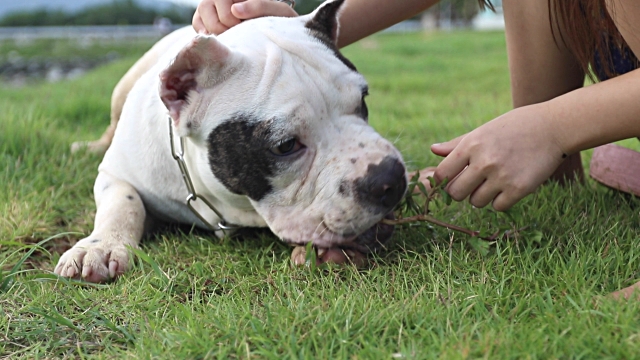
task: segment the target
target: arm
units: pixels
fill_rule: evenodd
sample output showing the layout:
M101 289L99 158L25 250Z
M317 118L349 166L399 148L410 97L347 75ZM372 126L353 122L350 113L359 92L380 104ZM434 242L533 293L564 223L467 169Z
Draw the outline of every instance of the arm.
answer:
M469 201L479 208L491 203L496 210L504 211L532 192L549 177L562 162L565 155L622 139L640 136L640 69L604 82L576 90L548 101L515 109L483 125L466 135L439 146L452 148L437 168L434 177L439 180L446 178L452 179L447 189L453 199L460 201L469 196Z
M338 43L340 47L344 47L365 37L411 17L425 10L439 1L437 0L403 0L399 1L381 0L346 0L344 7L340 15L340 29Z
M583 90L565 95L550 102L549 109L555 119L559 124L559 134L566 152L571 153L623 139L640 136L640 68L624 75L589 87ZM640 3L633 0L612 0L607 3L615 24L636 57L640 59ZM584 130L576 134L566 130L567 122L570 122Z
M562 28L558 27L555 21L550 22L548 1L522 1L504 0L503 5L505 17L507 49L511 79L512 100L514 108L533 104L548 100L583 86L584 78L584 73L562 41L565 36ZM562 183L566 180L580 179L584 177L580 153L578 152L569 156L560 164L552 175L552 179L558 180Z
M468 196L471 203L479 208L492 202L495 210L506 210L547 180L563 161L564 156L578 153L582 150L610 142L640 135L640 70L585 88L580 88L582 76L576 69L566 51L549 41L550 37L548 12L535 12L531 6L540 6L547 1L525 0L504 1L507 20L507 37L515 109L481 126L468 134L444 144L433 145L432 149L436 154L446 156L433 174L437 180L452 179L447 189L454 199L462 200ZM638 24L640 20L640 10L632 17L633 11L624 10L627 23ZM640 49L632 48L637 54ZM533 24L534 19L541 22ZM637 30L629 34L638 34Z
M378 0L346 0L343 10L340 15L340 32L338 42L340 47L346 46L365 37L417 14L438 2L438 0L404 0L400 1ZM196 31L214 34L219 34L240 23L240 21L263 16L297 16L296 12L284 3L271 0L202 0L198 6L193 18L193 26Z
M572 154L580 151L627 138L640 136L640 69L639 69L613 79L565 94L550 101L546 105L549 119L554 125L554 131L557 135L558 142L565 154Z

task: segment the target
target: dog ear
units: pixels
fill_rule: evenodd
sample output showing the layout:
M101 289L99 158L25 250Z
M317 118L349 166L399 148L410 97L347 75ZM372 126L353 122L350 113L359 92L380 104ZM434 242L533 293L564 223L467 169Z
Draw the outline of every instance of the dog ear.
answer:
M203 89L212 87L224 77L224 73L231 62L232 51L212 36L197 35L189 44L181 50L172 63L160 75L160 98L167 108L176 126L180 121L181 113L189 102L190 93L199 92Z
M306 28L310 29L313 35L329 45L333 47L337 47L337 41L339 28L338 17L338 12L345 0L335 0L333 1L327 1L319 7L311 14L311 18L305 25Z

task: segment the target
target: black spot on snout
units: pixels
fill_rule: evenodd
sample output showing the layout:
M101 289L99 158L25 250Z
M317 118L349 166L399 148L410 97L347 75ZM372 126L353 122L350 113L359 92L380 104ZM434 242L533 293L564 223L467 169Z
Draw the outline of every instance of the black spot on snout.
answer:
M210 167L214 175L233 193L245 195L257 202L273 190L268 178L274 175L276 168L276 160L267 150L266 141L271 133L270 121L255 121L248 116L238 115L216 127L208 136L208 158Z
M127 199L132 201L133 199L134 201L134 197L131 195L127 195Z
M395 157L387 156L378 164L369 164L366 174L354 181L354 191L356 199L360 204L374 214L387 213L400 201L406 190L407 183L405 174L406 170L403 164Z
M101 239L94 239L89 242L91 243L95 243L93 244L101 242Z
M349 195L349 188L348 184L346 180L342 180L340 183L338 190L338 192L341 196L345 197Z

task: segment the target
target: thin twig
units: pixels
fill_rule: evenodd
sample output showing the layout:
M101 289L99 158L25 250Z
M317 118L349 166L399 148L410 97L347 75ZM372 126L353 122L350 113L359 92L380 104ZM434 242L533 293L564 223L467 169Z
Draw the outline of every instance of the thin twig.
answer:
M396 220L384 219L383 218L382 223L390 225L399 225L418 222L428 222L452 230L461 232L473 237L478 236L480 232L470 230L456 225L447 223L439 220L429 215L419 214L421 215L417 215Z
M455 231L463 233L469 236L474 237L487 241L494 241L501 235L501 231L499 230L489 236L480 236L481 231L475 231L439 220L429 215L429 205L439 195L444 192L447 197L445 189L448 182L446 179L438 184L427 189L424 183L420 183L420 173L416 172L411 179L412 184L410 190L405 198L407 208L412 208L411 204L415 204L412 197L418 192L425 196L425 200L423 209L413 209L420 214L413 216L402 218L396 220L384 219L380 222L390 225L400 225L419 222L426 222ZM520 232L530 226L526 226L516 230L509 230L502 233L502 238L507 238L511 235ZM428 177L431 186L435 184L431 177ZM444 202L448 204L450 200Z
M447 223L428 215L422 214L395 220L384 219L380 222L390 225L400 225L419 222L428 222L433 224L439 226L466 234L472 237L477 237L483 240L490 241L496 240L500 234L500 231L497 231L489 237L479 236L481 232L472 230L456 225ZM504 232L503 237L507 237L514 233L522 231L528 228L530 226L525 226L514 231L510 230Z

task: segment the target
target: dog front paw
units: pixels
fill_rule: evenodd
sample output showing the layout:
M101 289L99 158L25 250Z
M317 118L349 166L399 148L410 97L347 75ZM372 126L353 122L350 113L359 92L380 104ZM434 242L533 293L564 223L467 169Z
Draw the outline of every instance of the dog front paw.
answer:
M367 259L365 254L356 250L350 249L345 249L337 247L331 248L315 248L316 258L316 264L330 263L333 264L352 264L358 267L362 267L366 265ZM292 252L291 259L294 264L300 266L305 265L307 261L307 254L306 247L302 246L296 246Z
M86 281L96 283L109 281L122 274L129 268L130 255L126 245L119 242L109 241L94 237L89 237L80 241L73 247L64 253L60 259L54 271L54 273L64 277L75 278L81 278Z

